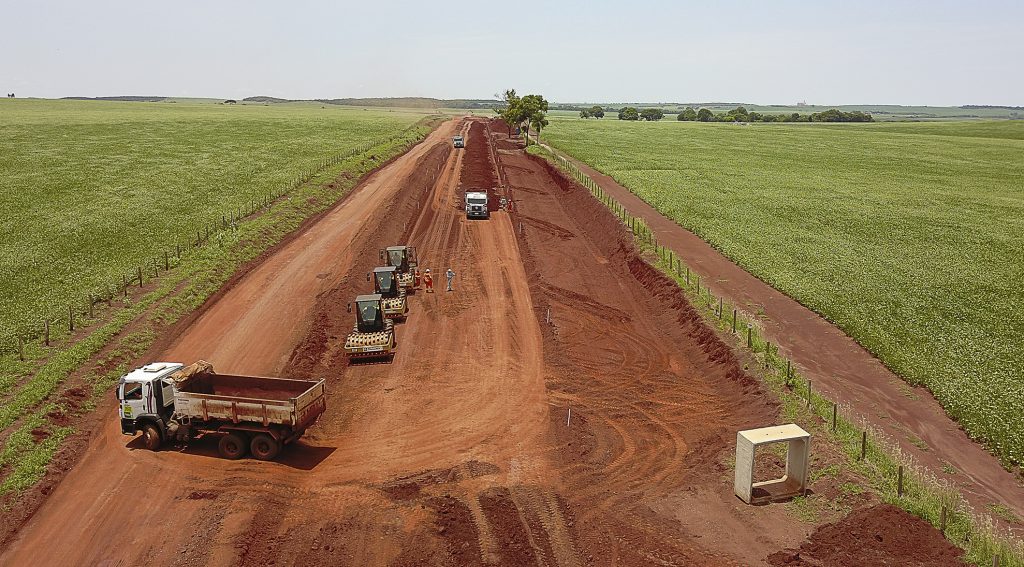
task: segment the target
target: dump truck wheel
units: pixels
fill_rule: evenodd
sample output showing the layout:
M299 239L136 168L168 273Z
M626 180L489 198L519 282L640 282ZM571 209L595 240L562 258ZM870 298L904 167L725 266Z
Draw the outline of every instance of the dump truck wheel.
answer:
M242 436L236 433L229 433L221 437L218 445L219 453L222 457L231 460L237 460L244 456L246 451L246 443Z
M266 461L273 460L279 453L281 449L281 443L266 433L260 433L253 437L250 446L251 453L256 459Z
M152 451L156 451L160 448L162 441L160 433L156 426L152 424L148 424L143 427L142 437L146 448Z

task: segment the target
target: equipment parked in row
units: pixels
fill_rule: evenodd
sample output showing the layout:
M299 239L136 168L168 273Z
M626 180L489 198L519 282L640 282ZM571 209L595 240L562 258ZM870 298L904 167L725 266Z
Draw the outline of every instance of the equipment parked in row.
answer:
M408 292L413 292L420 287L421 282L417 268L418 264L415 248L410 246L392 246L380 251L380 259L386 261L387 266L395 267L398 276L398 280L400 287Z
M382 303L382 298L380 294L359 295L355 300L356 310L356 320L352 332L347 336L344 346L345 357L350 360L355 359L392 358L396 345L393 321L385 318ZM353 307L349 303L348 309L350 313Z
M166 442L173 441L183 443L212 434L220 435L219 452L224 458L237 459L249 452L259 460L273 460L284 446L300 438L326 409L325 380L301 380L216 374L210 363L199 361L187 367L180 363L161 362L148 364L121 377L116 393L119 403L119 411L122 433L132 436L141 431L145 446L155 452Z
M405 290L399 285L397 270L395 266L375 267L371 275L374 285L374 291L381 296L382 309L385 317L389 319L404 320L408 310Z

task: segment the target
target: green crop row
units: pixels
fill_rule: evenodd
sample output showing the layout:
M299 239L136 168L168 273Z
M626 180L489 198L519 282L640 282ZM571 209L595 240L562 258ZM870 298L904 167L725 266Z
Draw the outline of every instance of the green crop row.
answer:
M4 173L0 197L0 305L0 351L16 349L16 337L40 335L45 320L63 321L54 328L66 328L70 310L86 311L91 297L104 295L142 268L146 278L155 258L205 236L211 226L221 226L285 190L330 161L400 134L424 115L310 105L275 106L16 100L5 101L0 116L0 168Z

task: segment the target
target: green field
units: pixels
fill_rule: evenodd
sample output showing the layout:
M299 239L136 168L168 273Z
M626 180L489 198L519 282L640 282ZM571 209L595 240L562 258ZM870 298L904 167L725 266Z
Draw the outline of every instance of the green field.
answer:
M833 321L911 383L927 385L954 419L1008 463L1024 463L1024 200L1024 122L980 123L828 125L649 123L555 119L542 135L548 142L607 173L729 256L750 272Z
M273 105L224 105L199 102L166 102L160 103L18 100L0 101L0 227L0 351L11 351L14 333L39 330L43 318L65 315L70 304L82 305L87 294L99 292L180 242L194 241L196 231L275 189L281 189L322 160L398 134L425 116L420 112L377 111L308 103Z

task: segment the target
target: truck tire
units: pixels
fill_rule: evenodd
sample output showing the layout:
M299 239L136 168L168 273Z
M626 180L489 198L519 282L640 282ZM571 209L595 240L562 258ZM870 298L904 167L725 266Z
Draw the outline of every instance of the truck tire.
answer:
M245 455L247 447L246 440L240 434L231 432L221 437L218 446L219 453L223 458L231 460L236 460L241 458Z
M162 439L159 431L156 426L150 423L143 426L142 435L143 441L146 448L152 451L158 451L162 443Z
M273 460L279 453L281 449L281 443L270 435L265 433L261 433L254 436L251 442L250 447L251 452L254 457L259 460L268 461Z

